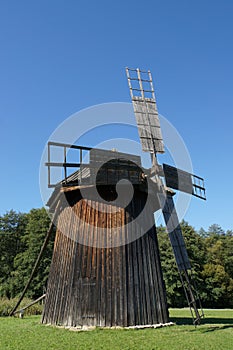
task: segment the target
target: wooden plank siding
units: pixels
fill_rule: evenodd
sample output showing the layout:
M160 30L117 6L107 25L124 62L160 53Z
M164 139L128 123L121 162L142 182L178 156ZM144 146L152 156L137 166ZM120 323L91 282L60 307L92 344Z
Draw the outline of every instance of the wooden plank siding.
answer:
M151 223L152 228L145 234L141 235L142 228L134 220L144 207L147 197L145 193L137 189L129 206L125 208L117 208L109 204L83 199L79 189L68 192L59 217L52 261L50 271L42 320L42 323L69 326L127 326L156 324L169 322L168 312L165 289L160 262L156 230L154 223L153 210L147 211L145 220ZM139 239L124 245L118 245L133 234L138 235ZM104 240L100 242L108 248L98 248L97 240ZM101 235L99 230L105 227L107 234ZM115 247L111 246L111 242L115 242ZM131 222L130 226L124 225Z

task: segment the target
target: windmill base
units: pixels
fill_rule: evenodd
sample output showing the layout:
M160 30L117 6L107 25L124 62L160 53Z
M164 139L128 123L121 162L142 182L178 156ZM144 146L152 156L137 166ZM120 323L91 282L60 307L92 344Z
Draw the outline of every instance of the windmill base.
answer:
M79 193L70 193L69 203L60 211L53 255L45 301L42 323L72 327L121 327L152 327L170 324L169 320L164 281L162 275L156 231L154 224L153 210L147 214L146 220L151 222L151 229L144 234L143 228L133 221L141 211L147 198L145 193L136 192L130 205L126 208L117 208L107 204L82 199ZM106 227L106 237L100 236L108 243L110 239L117 239L119 244L126 237L134 236L138 238L130 242L126 241L124 245L101 247L92 245L102 227ZM131 222L130 232L126 232L125 225ZM85 238L85 242L81 239Z

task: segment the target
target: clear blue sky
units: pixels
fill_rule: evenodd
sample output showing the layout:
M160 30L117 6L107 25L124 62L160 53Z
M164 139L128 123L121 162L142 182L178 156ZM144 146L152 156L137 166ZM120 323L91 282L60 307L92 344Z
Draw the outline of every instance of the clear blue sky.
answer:
M199 174L206 179L208 201L204 203L194 198L185 219L196 228L203 226L206 230L212 223L218 223L225 229L233 229L232 191L233 109L233 5L231 0L213 1L174 1L170 0L136 1L82 1L71 0L4 1L0 4L0 40L1 44L0 67L1 166L0 181L0 215L12 208L21 211L29 211L32 207L42 207L39 186L39 170L41 154L48 138L55 128L66 118L77 111L90 106L106 102L130 102L129 93L124 70L125 66L151 69L156 85L156 93L159 110L177 129L184 139L192 158L195 173Z

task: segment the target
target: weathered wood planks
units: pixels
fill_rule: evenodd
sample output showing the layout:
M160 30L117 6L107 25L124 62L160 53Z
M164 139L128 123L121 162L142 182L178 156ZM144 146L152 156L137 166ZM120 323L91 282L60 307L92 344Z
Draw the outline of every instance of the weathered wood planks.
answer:
M151 222L151 229L143 235L142 229L138 223L134 220L144 207L147 196L137 188L130 204L125 208L117 208L109 204L83 199L79 190L69 191L66 196L67 202L63 202L63 208L59 217L53 256L48 283L44 310L42 318L43 323L71 326L126 326L168 323L168 314L165 290L161 269L156 231L154 224L153 210L147 211L145 220ZM133 235L140 237L131 243L119 245ZM106 234L101 234L102 227L106 229ZM105 248L98 248L100 242ZM130 226L124 225L131 222ZM115 247L110 243L115 242Z

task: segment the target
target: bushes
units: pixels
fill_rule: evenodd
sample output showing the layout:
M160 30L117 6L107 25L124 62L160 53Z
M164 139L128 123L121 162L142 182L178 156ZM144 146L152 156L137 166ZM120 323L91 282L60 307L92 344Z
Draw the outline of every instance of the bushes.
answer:
M0 298L0 317L7 316L9 316L10 311L11 311L16 304L18 300L18 298L9 299L5 298ZM37 315L42 314L43 306L41 303L36 303L24 311L24 315ZM33 300L32 300L28 298L24 298L19 307L19 309L24 307L30 304ZM20 315L17 312L16 316Z

